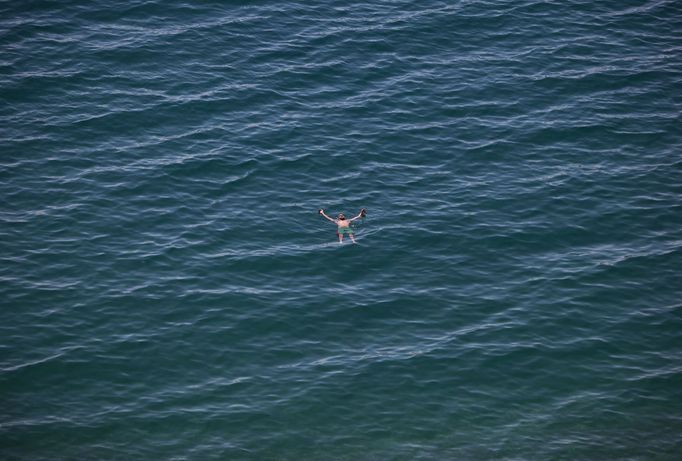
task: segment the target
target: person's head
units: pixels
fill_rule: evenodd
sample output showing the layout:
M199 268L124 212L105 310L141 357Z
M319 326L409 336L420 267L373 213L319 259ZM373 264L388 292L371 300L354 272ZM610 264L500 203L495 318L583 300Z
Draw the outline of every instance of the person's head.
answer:
M337 219L341 220L345 220L345 217L343 213L339 213L341 214L338 214Z

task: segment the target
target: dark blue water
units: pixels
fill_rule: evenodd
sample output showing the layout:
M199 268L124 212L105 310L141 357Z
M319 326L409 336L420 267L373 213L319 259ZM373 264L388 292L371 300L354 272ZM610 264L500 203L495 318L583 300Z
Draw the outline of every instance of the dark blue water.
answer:
M676 1L587 2L489 1L188 2L178 1L35 1L0 3L0 459L17 460L677 460L682 452L682 133L680 122L682 75L682 6ZM357 244L337 241L335 226L318 215L317 209L354 216L364 207L369 215L354 222Z

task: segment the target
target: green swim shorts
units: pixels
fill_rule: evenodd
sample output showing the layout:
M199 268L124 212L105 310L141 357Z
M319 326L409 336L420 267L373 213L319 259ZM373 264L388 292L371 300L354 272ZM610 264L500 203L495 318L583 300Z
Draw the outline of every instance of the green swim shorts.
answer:
M353 230L349 227L339 227L337 231L338 234L353 234Z

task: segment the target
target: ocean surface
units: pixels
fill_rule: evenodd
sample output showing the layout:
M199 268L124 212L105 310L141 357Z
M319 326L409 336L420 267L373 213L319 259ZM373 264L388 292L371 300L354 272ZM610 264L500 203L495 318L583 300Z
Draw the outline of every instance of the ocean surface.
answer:
M393 460L680 460L682 446L682 3L674 0L359 1L0 1L0 460L176 460L388 461ZM335 226L317 213L323 207L330 216L367 209L367 217L354 221L357 244L338 241Z

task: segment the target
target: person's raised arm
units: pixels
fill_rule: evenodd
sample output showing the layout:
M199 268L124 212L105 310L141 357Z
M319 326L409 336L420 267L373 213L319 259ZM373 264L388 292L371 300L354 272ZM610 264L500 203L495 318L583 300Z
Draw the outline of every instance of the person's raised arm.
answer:
M327 219L332 222L336 224L336 221L327 215L325 213L323 209L321 209L317 212Z
M363 209L361 209L358 215L350 219L350 221L353 221L366 216L366 211L363 207Z

